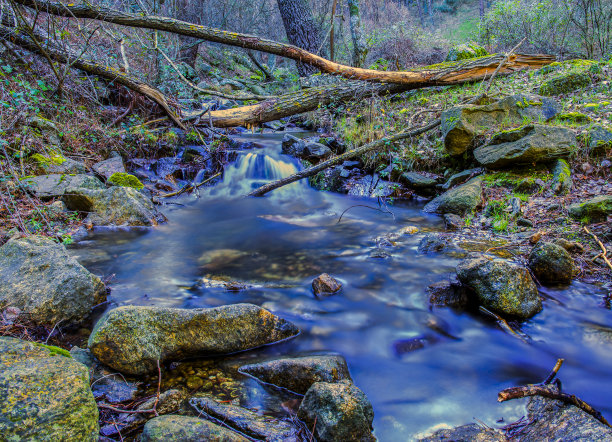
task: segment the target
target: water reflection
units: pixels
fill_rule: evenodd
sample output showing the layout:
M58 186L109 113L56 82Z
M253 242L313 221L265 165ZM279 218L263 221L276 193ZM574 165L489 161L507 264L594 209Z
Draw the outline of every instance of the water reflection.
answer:
M457 261L445 255L416 253L423 231L442 229L440 219L422 214L421 207L407 203L389 206L395 216L356 205L376 206L377 201L317 192L300 183L258 199L241 197L256 185L296 171L300 164L278 153L280 135L257 138L263 149L244 153L234 168L227 169L223 184L202 191L199 199L189 195L181 198L182 208L167 207L168 223L151 230L110 232L98 230L72 250L84 264L97 274L114 275L111 300L116 304L158 305L193 308L245 302L261 305L295 323L304 331L297 339L236 357L244 359L318 351L336 351L346 356L355 383L366 392L374 407L376 436L383 441L406 441L414 434L441 424L456 425L480 419L493 427L502 416L507 423L525 413L519 400L497 405L497 391L510 386L544 379L558 357L567 358L560 375L565 387L612 418L610 371L612 367L609 311L600 307L601 295L595 287L575 283L568 289L546 290L545 310L522 328L534 341L529 346L501 331L492 321L446 309L429 312L424 288L452 271ZM311 293L310 281L321 272L331 273L345 283L343 294L318 301ZM408 225L418 226L421 234L393 236L393 244L381 244L377 238L394 233ZM398 352L395 343L424 338L424 345L416 351ZM371 251L380 245L391 258L372 259ZM442 331L432 328L432 316L437 324L445 324ZM230 291L226 283L242 285Z

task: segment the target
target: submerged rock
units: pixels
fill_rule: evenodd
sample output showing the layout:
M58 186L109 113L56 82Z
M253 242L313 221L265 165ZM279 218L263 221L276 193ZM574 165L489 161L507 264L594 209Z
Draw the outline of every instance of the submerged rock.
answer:
M540 241L532 250L529 256L529 267L537 279L543 283L563 283L567 284L571 282L574 271L574 261L568 252L562 247L553 243Z
M69 441L98 441L98 408L89 387L89 377L87 367L70 358L60 354L59 349L8 337L0 337L0 439L10 441L28 440Z
M504 442L508 440L504 434L500 431L492 428L488 428L477 424L468 424L454 428L438 430L430 436L418 439L419 442L469 442Z
M245 408L225 403L221 403L210 397L202 396L204 397L195 397L189 400L190 406L200 415L209 417L213 421L222 423L226 426L256 440L277 441L298 440L298 431L291 423L267 416L263 416Z
M65 190L63 199L69 209L93 213L89 215L89 221L96 225L115 225L148 226L156 224L158 215L150 198L136 189L129 187L113 187L102 190L91 190L70 187Z
M104 301L106 294L105 286L98 277L88 271L69 255L64 246L55 242L48 238L39 236L32 236L23 238L15 238L0 247L0 309L9 306L19 308L28 318L36 323L54 326L60 321L64 325L81 322L91 311L94 306Z
M575 151L577 144L576 135L571 129L536 124L532 124L510 131L502 132L494 136L488 144L474 150L474 157L479 163L488 168L492 169L532 164L540 162L549 162L561 158L567 157Z
M143 431L140 437L140 442L165 442L169 441L182 442L208 441L217 442L246 442L249 440L239 434L221 426L204 419L198 417L175 415L166 415L152 419L145 424Z
M157 370L157 361L174 360L189 357L234 353L258 347L291 338L299 334L299 329L289 322L257 306L250 304L235 304L207 309L185 309L131 306L119 307L108 312L97 323L89 339L88 345L93 354L103 363L121 372L131 374L143 374Z
M372 441L376 440L372 434L374 413L372 406L364 393L349 381L344 381L337 383L327 383L323 382L315 383L306 393L298 411L298 417L306 423L309 428L313 428L316 439L323 442L330 441L338 442L351 441Z
M20 185L27 191L33 194L37 197L43 200L47 200L53 198L62 196L67 188L84 189L105 189L104 184L94 176L81 174L76 175L56 174L42 175L34 177L29 177L21 180Z
M312 285L313 291L316 296L328 296L338 293L342 288L342 284L337 280L328 274L324 273L319 276L313 280Z
M466 183L450 190L435 198L424 207L424 212L442 214L451 213L462 216L476 209L482 202L482 187L483 177L475 177Z
M589 222L602 222L606 221L608 216L612 214L612 195L602 195L590 199L582 203L577 203L573 204L568 207L568 212L571 217L578 220Z
M431 306L446 307L450 307L460 309L467 307L469 303L469 297L466 288L455 279L446 279L435 283L428 286L427 291L429 298L429 303Z
M536 286L527 269L518 265L501 259L497 259L487 256L480 256L476 258L469 258L459 263L457 267L457 274L460 281L475 291L479 301L483 306L500 314L525 319L532 317L542 309L542 303Z
M242 366L238 371L253 377L265 383L274 385L302 395L316 382L327 382L332 383L344 380L351 380L345 359L339 355L318 355L279 359Z

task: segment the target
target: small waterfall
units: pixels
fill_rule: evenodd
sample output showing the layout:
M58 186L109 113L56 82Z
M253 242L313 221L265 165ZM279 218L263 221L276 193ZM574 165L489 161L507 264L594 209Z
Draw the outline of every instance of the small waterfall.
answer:
M256 188L271 181L277 180L291 175L302 169L301 164L295 159L291 157L283 155L276 158L268 152L262 151L258 152L250 152L241 154L236 162L225 170L223 182L217 185L214 193L233 196L238 196L245 195ZM277 195L297 195L302 194L308 188L308 184L306 180L302 180L283 187L273 192Z

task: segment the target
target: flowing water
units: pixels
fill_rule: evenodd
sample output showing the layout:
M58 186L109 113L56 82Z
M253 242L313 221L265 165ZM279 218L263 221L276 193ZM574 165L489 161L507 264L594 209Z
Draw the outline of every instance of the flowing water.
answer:
M367 395L375 409L375 435L382 441L406 441L435 426L465 424L476 418L495 428L524 415L524 401L496 403L497 392L505 387L542 381L560 356L567 360L560 373L566 391L576 394L612 419L612 356L612 314L601 306L603 291L578 282L564 288L543 290L544 310L521 328L533 339L529 345L503 332L495 324L477 315L445 309L428 309L426 286L449 276L458 260L442 254L419 254L416 248L424 232L443 230L441 219L422 213L422 205L403 202L385 206L375 200L314 191L304 181L278 190L264 198L242 198L252 187L294 172L299 166L293 158L279 154L281 135L253 136L263 148L240 153L237 163L226 170L223 182L213 187L201 189L199 198L189 194L176 201L183 205L167 205L168 223L152 229L97 230L72 250L90 270L106 276L113 275L111 300L114 306L130 304L197 308L244 302L260 305L298 325L303 333L293 340L234 356L241 361L280 355L296 355L330 351L344 354L355 382ZM325 271L344 283L342 294L318 300L311 294L311 279ZM276 397L266 389L267 399L255 398L262 391L252 379L241 380L253 394L248 404L272 405ZM402 354L395 343L418 337L424 348ZM419 234L387 237L408 225L419 227ZM222 281L230 281L235 290L228 290Z

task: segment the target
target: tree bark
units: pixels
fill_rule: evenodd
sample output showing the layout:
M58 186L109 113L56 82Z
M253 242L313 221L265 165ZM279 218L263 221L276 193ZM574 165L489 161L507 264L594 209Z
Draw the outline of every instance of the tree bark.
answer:
M409 85L413 87L421 87L425 84L455 84L461 82L481 79L485 75L490 75L504 56L496 56L468 61L462 66L450 66L457 68L454 72L444 68L407 71L381 71L356 68L335 63L298 47L269 40L246 34L240 34L197 25L166 17L152 16L143 16L122 12L99 6L70 6L46 0L14 0L16 3L59 16L94 19L137 28L154 29L199 38L203 40L256 50L277 55L310 64L323 72L341 76L349 79ZM541 55L529 55L513 54L499 74L510 73L522 68L539 68L556 60L553 56Z
M353 64L357 67L362 67L365 63L366 58L368 51L361 24L359 0L348 0L348 4L350 19L350 27L353 44Z
M195 69L195 65L198 52L200 39L183 35L179 35L179 46L178 57L179 61L185 63ZM180 20L191 22L196 22L198 18L198 14L196 13L196 9L199 5L201 8L201 2L192 0L178 0L177 3L176 17Z
M316 55L322 48L322 42L320 30L315 22L312 12L306 0L277 0L278 5L288 39L291 44L310 52ZM317 69L310 65L305 65L298 60L297 67L300 76L307 76L316 73Z

